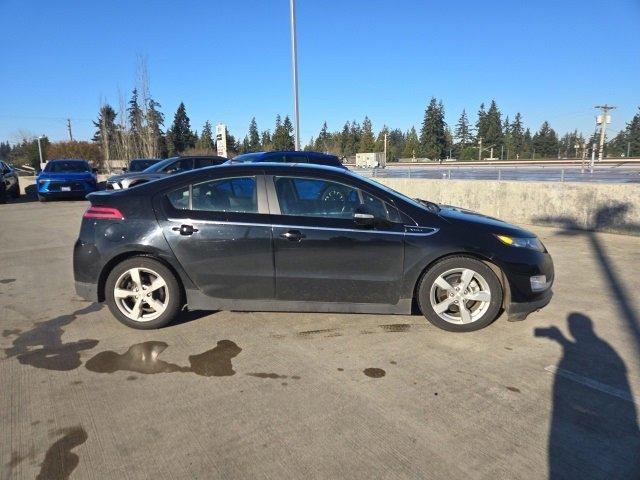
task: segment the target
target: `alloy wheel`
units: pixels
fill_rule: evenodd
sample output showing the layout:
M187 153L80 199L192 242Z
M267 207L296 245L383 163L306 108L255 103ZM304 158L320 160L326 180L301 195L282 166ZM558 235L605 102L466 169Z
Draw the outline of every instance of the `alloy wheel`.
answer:
M454 324L467 324L472 323L482 318L489 308L491 300L491 292L487 281L481 274L469 268L455 268L446 271L439 275L432 284L429 295L431 306L435 312L441 319Z
M155 319L164 313L169 302L169 292L166 281L156 272L148 268L134 267L121 274L115 283L113 294L116 305L121 312L130 319L139 322L147 322Z

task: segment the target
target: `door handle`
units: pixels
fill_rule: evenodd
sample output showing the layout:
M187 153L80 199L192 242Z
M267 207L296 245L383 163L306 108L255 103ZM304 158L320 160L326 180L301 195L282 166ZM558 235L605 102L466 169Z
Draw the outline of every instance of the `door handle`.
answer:
M179 227L173 227L172 230L175 231L179 231L180 235L189 236L198 231L199 230L195 228L191 225L184 224Z
M291 241L299 242L300 241L307 236L303 234L298 230L290 230L286 232L281 234L280 233L280 237L285 239Z

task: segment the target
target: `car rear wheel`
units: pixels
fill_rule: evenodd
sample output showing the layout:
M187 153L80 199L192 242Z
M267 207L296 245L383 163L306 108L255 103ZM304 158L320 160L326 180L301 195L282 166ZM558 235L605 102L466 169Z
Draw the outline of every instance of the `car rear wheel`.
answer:
M429 322L442 329L455 332L467 332L481 329L492 323L498 316L502 307L503 293L501 284L494 271L481 261L468 257L450 257L437 263L425 273L420 283L418 291L418 301L420 309Z
M135 329L151 329L160 328L170 323L178 314L182 305L181 291L177 279L171 271L161 263L153 259L145 257L134 257L119 264L110 272L105 285L105 294L107 303L112 314L122 323Z

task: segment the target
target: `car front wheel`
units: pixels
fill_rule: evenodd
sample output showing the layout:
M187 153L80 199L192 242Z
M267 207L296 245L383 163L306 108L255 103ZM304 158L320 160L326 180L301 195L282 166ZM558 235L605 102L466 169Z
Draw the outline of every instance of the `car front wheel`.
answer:
M467 332L481 329L492 323L500 314L503 297L503 292L501 284L494 271L481 261L468 257L451 257L438 262L426 272L421 281L418 290L418 301L420 309L429 322L442 329L455 332Z
M173 273L163 264L153 259L145 257L134 257L119 264L110 272L105 285L105 297L110 310L119 321L128 326L138 329L153 329L160 328L170 323L178 314L182 306L181 291L177 280Z

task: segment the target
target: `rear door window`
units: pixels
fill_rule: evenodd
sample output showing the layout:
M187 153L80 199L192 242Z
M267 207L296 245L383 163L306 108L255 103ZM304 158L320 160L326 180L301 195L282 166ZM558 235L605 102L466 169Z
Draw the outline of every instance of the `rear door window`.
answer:
M193 169L193 159L185 158L186 159L181 159L174 162L170 164L163 169L163 172L171 174L186 171Z

